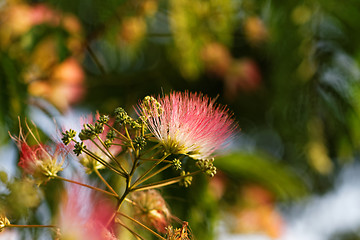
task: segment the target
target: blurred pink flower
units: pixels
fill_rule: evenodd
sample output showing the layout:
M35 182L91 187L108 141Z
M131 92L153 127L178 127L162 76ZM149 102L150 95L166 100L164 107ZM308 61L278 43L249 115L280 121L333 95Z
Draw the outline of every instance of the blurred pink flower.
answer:
M75 185L69 185L67 192L63 195L60 207L60 212L57 221L57 225L60 230L60 239L79 240L113 240L117 239L112 232L112 225L106 226L108 222L112 217L115 210L108 201L94 197L88 189Z
M171 215L167 205L165 201L159 192L155 190L151 189L152 190L147 190L143 191L135 192L131 195L131 199L134 201L135 205L134 209L136 217L141 219L144 223L153 227L160 233L166 233L166 229L169 225L169 222Z
M168 153L179 154L185 154L195 159L209 159L215 151L225 146L233 135L236 126L226 107L215 104L213 100L201 94L185 92L186 93L177 92L173 92L169 95L159 98L160 108L155 103L146 105L142 104L140 112L147 118L147 125L149 129L162 144Z

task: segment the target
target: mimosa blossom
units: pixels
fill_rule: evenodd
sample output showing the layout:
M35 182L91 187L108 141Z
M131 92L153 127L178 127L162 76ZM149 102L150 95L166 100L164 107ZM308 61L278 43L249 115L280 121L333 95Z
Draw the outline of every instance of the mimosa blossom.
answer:
M16 143L19 149L20 153L20 157L18 165L24 170L24 172L33 176L39 184L48 180L52 177L57 175L58 172L63 170L62 167L64 160L65 156L67 152L63 144L57 144L55 148L47 145L42 144L38 141L33 133L28 126L28 131L34 139L37 144L32 146L29 146L24 135L20 129L19 137L15 137L11 136Z
M147 120L147 125L149 129L164 147L166 152L176 154L185 154L195 159L210 159L212 154L217 150L225 146L233 135L235 127L235 123L228 112L227 108L214 103L214 101L203 95L195 93L190 93L172 92L171 94L157 99L161 106L152 101L142 102L140 112Z
M111 231L112 225L105 227L107 224L113 213L113 208L106 200L95 198L91 191L75 185L69 185L65 194L63 195L60 210L59 216L57 220L57 226L59 226L60 232L60 239L79 240L115 240L117 239Z

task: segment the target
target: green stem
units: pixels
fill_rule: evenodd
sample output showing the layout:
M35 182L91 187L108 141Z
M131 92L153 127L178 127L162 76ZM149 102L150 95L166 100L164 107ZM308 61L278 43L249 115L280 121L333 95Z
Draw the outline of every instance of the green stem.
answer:
M96 143L93 139L92 141L101 151L111 159L117 163L117 164L121 169L124 173L128 173L127 172L121 165L113 155L105 144L99 136L97 134L97 138L105 149L106 149L106 152L96 144Z
M52 178L68 182L76 184L81 186L86 187L93 190L104 193L111 196L118 198L118 196L115 192L115 194L102 189L85 184L72 180L68 179L58 176L52 176Z
M118 214L130 220L144 228L154 235L160 239L165 240L166 240L166 239L154 231L150 229L150 228L133 218L122 213L118 212Z
M119 199L117 204L117 208L115 212L111 217L105 226L107 226L113 221L116 216L116 213L119 212L120 208L121 208L122 204L126 198L126 197L130 192L130 185L131 177L132 176L128 175L126 177L126 187L124 192L120 199Z
M139 184L138 182L143 178L150 172L158 165L170 155L171 154L166 154L149 169L141 176L135 181L132 187L134 187L138 185Z
M13 224L10 224L6 225L6 227L10 227L25 228L57 228L57 226L53 225L19 225Z
M97 66L103 75L107 74L106 73L105 69L104 68L101 64L99 60L93 51L90 47L91 46L87 45L86 48L88 51L91 57L94 61L94 62Z
M140 155L144 155L143 156L152 151L161 145L161 143L157 143L157 144L149 149L145 152Z
M137 186L151 178L156 175L163 171L172 166L172 164L168 164L157 171L153 173L148 176L137 182L136 186Z
M203 171L200 170L189 174L183 175L185 176L180 176L172 178L157 182L142 186L138 187L132 188L132 191L136 191L145 190L151 189L158 188L170 185L176 183L180 181L184 178L186 177L195 175Z
M114 131L120 136L124 139L121 140L126 140L124 141L128 140L122 133L107 123L104 124L110 128L110 129Z
M128 227L120 221L116 221L116 223L120 225L126 229L138 239L142 240L146 240L134 231Z
M125 124L124 127L125 131L127 138L128 138L132 149L135 151L135 149L133 145L133 143L127 128Z
M84 152L88 155L102 164L106 167L118 174L124 177L127 175L123 172L122 172L114 167L113 166L102 159L87 149L84 149Z
M98 169L95 168L94 171L96 174L102 181L112 193L117 195L118 197L118 195L115 191L110 185L102 176L98 170Z

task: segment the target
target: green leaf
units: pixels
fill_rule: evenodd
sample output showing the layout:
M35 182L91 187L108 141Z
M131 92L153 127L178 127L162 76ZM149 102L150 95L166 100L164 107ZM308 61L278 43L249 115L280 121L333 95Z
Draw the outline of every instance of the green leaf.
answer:
M226 172L233 177L257 182L263 185L276 194L280 200L286 200L296 198L303 196L307 193L307 189L303 181L293 172L283 165L278 163L271 157L263 153L255 153L251 154L247 153L238 152L223 157L217 158L214 163L218 169Z

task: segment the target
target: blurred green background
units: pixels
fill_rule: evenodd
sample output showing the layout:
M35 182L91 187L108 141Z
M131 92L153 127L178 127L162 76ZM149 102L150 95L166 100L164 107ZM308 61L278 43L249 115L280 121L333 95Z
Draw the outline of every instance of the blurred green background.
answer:
M342 169L356 162L360 147L360 74L359 70L360 52L360 1L352 0L341 2L333 0L300 1L230 0L109 0L100 1L86 0L40 1L2 0L0 4L0 145L6 146L11 141L8 132L18 133L18 116L27 117L34 107L50 117L57 117L79 109L111 113L115 107L121 106L131 112L140 99L147 95L168 94L171 90L200 92L217 98L217 102L227 105L232 112L241 130L229 149L214 161L219 173L212 179L196 177L192 186L185 189L169 188L164 193L175 215L189 222L196 239L216 239L220 220L225 222L231 233L260 233L275 238L281 237L286 223L276 205L287 206L307 196L324 194L332 190ZM360 239L356 231L337 235L333 239ZM3 193L2 202L9 202L9 193ZM13 164L2 157L0 165ZM21 175L17 169L15 176Z

